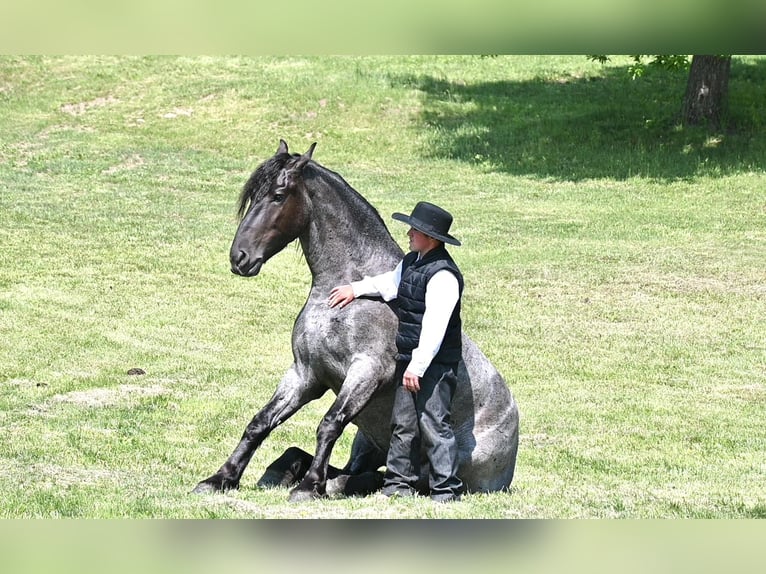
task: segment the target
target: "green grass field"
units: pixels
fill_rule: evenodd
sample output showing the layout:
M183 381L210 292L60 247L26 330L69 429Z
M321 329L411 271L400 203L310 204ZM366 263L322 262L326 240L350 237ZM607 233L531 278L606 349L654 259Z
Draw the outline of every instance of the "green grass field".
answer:
M0 61L0 489L0 517L331 518L766 518L766 103L766 57L734 57L730 85L728 128L719 132L677 126L686 75L654 71L632 82L624 58L603 66L581 56L224 58L180 57L2 57ZM389 219L392 211L408 211L420 198L437 202L454 213L453 232L464 244L452 251L466 278L464 329L504 374L522 409L520 452L512 493L468 496L455 505L437 506L426 500L336 499L289 505L287 489L259 490L254 483L269 463L292 444L313 451L316 426L332 398L327 395L280 426L256 453L236 493L199 497L188 492L221 464L291 363L290 331L311 279L298 246L289 246L251 280L230 274L227 252L236 227L235 200L249 173L276 150L280 137L301 153L317 140L314 159L341 174L380 211L403 247L406 227ZM353 434L351 427L336 446L332 464L344 464Z

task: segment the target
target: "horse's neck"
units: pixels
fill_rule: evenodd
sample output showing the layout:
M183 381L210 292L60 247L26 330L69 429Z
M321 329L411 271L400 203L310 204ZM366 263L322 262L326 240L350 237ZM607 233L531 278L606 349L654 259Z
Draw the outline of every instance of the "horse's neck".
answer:
M327 187L313 197L311 222L307 230L300 238L303 251L312 274L314 288L324 289L359 279L367 275L376 275L393 269L402 257L402 252L373 208L350 190Z

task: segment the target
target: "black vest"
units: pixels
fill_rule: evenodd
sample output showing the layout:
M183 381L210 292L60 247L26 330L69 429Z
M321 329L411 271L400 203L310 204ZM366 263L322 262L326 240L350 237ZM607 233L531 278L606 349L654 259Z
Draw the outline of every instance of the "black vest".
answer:
M446 363L458 362L462 356L462 324L460 315L461 299L463 288L463 276L443 245L428 252L423 259L417 260L418 252L411 252L405 256L402 263L402 270L397 299L399 324L396 341L399 360L410 360L414 349L418 346L425 309L425 296L427 283L437 272L447 268L457 277L460 296L452 313L440 348L433 361Z

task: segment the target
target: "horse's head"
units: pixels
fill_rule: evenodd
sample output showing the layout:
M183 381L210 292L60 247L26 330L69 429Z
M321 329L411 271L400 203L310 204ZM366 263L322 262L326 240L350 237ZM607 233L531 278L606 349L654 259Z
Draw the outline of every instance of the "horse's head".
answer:
M256 276L265 262L298 237L308 224L310 212L308 196L305 192L302 171L311 159L316 143L312 144L304 155L290 154L285 140L281 140L275 156L260 165L250 177L241 194L239 212L241 221L231 247L230 258L232 273L244 276Z

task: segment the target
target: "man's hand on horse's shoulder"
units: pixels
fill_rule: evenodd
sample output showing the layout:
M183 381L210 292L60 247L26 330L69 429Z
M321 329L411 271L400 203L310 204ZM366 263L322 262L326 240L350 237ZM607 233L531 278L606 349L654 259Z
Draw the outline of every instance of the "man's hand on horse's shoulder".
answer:
M336 287L331 290L328 302L329 307L333 308L337 306L344 307L356 298L352 287L349 283L348 285L341 285Z

